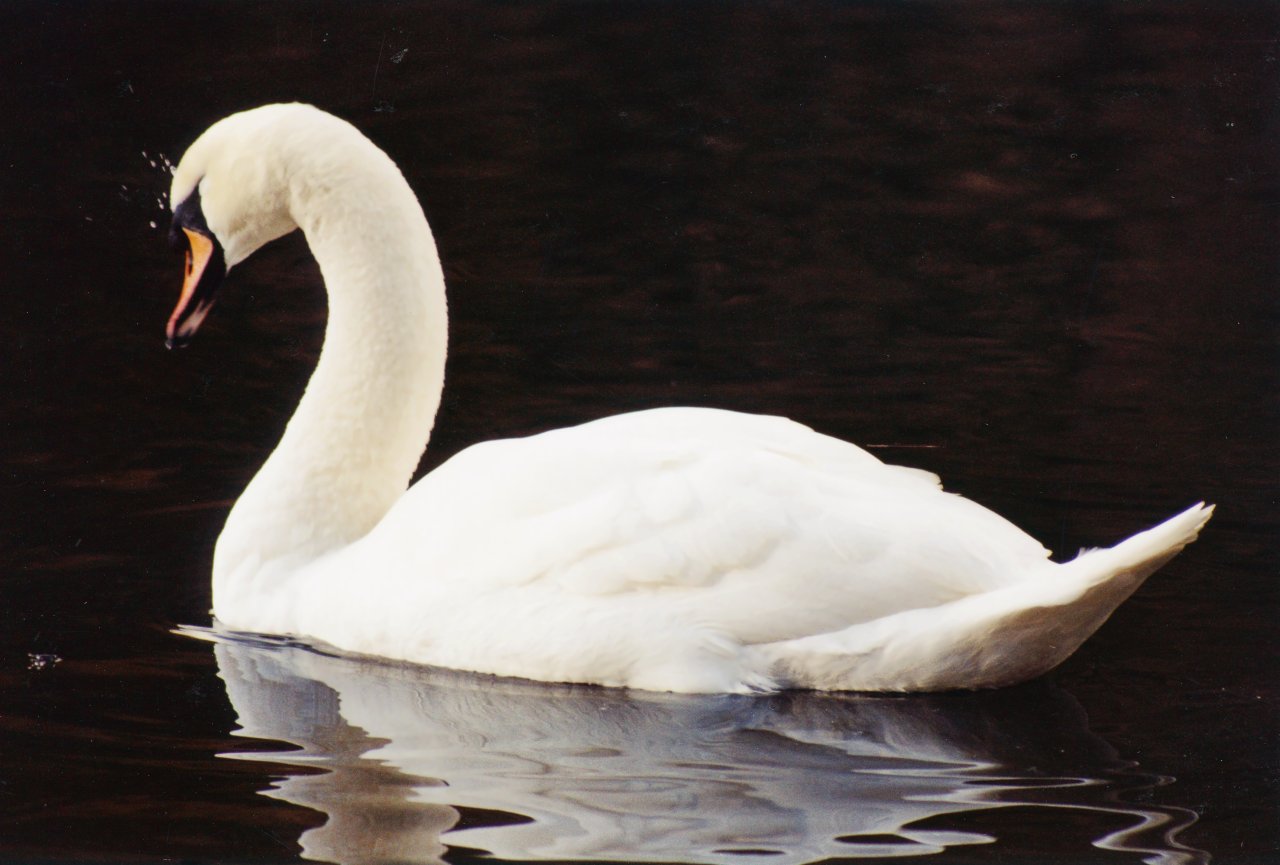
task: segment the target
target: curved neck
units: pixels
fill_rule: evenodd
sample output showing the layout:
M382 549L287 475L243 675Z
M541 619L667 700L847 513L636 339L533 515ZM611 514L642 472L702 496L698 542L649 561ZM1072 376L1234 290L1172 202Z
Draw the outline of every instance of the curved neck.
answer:
M331 170L313 184L294 178L289 212L304 232L324 278L329 298L329 318L320 360L278 446L234 506L219 541L214 566L216 612L220 581L256 572L272 561L288 572L330 550L347 545L371 530L406 488L426 446L443 387L447 334L447 318L443 275L429 227L413 193L390 161L370 145L379 158L334 177Z

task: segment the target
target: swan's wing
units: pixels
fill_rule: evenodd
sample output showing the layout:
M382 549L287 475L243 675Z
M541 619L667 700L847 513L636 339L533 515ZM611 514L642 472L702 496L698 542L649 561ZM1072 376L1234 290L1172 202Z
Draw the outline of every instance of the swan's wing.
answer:
M399 548L423 580L464 581L472 594L529 586L574 597L628 602L660 596L666 609L698 618L744 642L776 640L838 627L905 609L936 605L1000 583L1012 559L1043 559L1044 549L990 511L939 491L934 475L885 465L862 450L782 419L698 409L666 409L614 417L529 438L485 443L462 452L416 485L374 534L400 534Z

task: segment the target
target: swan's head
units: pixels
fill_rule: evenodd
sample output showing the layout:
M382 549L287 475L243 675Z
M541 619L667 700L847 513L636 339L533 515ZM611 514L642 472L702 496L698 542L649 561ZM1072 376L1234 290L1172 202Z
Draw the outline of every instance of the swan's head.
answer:
M296 153L307 150L307 140L322 137L330 125L345 123L306 104L267 105L232 115L215 123L190 146L174 171L170 199L174 210L169 240L186 254L186 270L181 295L165 329L169 347L184 345L191 339L212 306L218 287L227 271L267 243L298 227L290 211L291 177L296 167Z

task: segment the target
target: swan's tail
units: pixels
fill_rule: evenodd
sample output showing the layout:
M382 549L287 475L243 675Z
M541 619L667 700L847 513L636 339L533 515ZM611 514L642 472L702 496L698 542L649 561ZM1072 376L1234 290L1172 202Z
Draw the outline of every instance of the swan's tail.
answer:
M1070 656L1148 576L1192 542L1212 514L1213 508L1202 503L1111 548L1085 551L1066 564L1045 563L1045 570L1004 588L966 597L937 607L907 611L831 633L753 647L759 665L784 687L874 691L930 691L1011 685L1045 673Z
M1060 566L1064 576L1085 581L1088 586L1116 579L1133 583L1133 589L1197 538L1199 532L1211 517L1215 507L1202 502L1152 528L1137 534L1110 548L1081 551L1080 556Z

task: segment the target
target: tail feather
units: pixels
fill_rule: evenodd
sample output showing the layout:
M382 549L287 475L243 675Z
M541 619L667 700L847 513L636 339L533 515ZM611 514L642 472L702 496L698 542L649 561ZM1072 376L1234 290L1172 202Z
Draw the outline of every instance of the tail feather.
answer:
M1137 581L1134 588L1197 538L1199 532L1213 514L1214 506L1201 502L1156 526L1132 536L1110 548L1083 551L1073 560L1062 565L1064 575L1095 582L1119 578Z
M754 647L760 665L784 687L872 691L930 691L995 687L1014 684L1043 674L1070 656L1147 577L1194 540L1212 514L1214 508L1201 503L1112 547L1087 551L1066 564L1045 563L1045 569L1004 588L963 598L938 607L905 611L835 632Z

